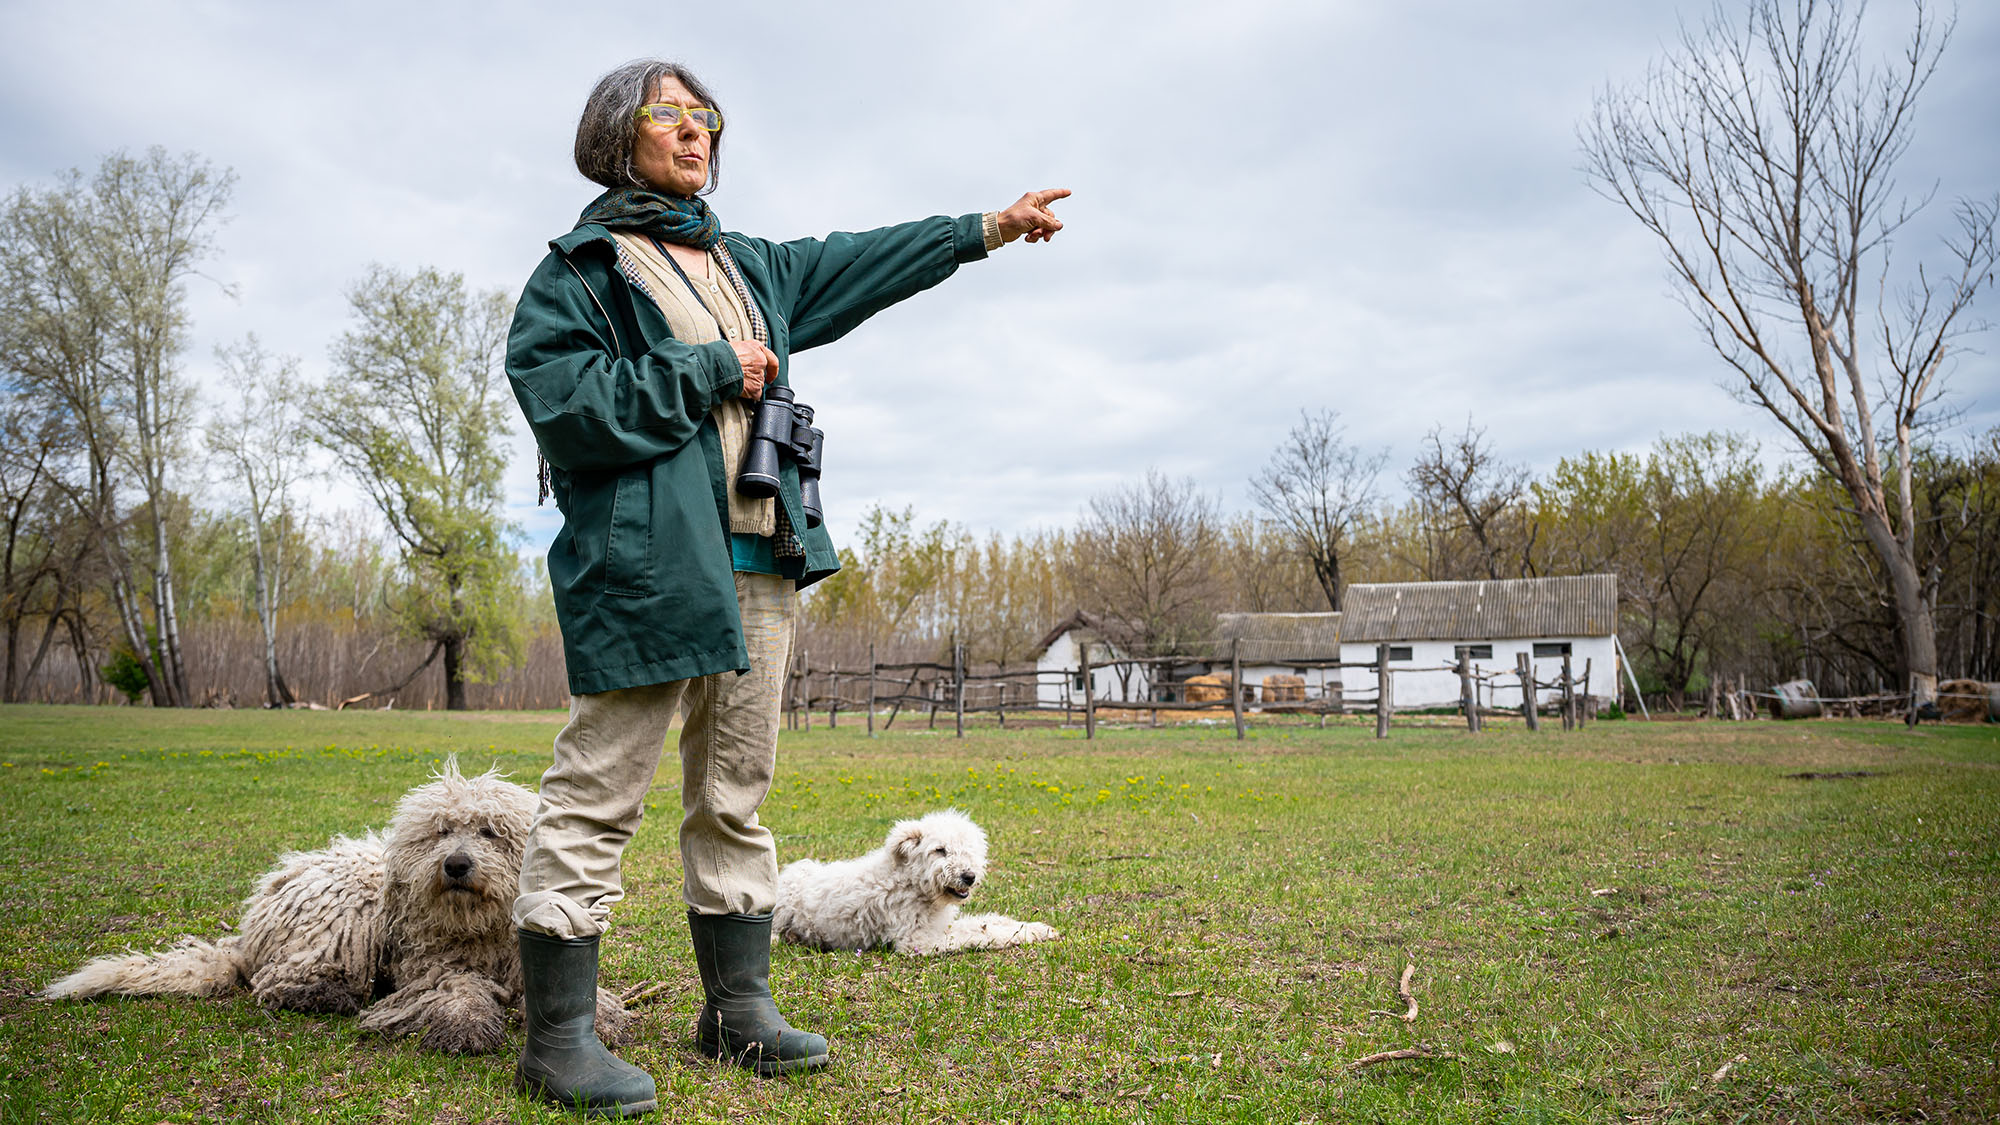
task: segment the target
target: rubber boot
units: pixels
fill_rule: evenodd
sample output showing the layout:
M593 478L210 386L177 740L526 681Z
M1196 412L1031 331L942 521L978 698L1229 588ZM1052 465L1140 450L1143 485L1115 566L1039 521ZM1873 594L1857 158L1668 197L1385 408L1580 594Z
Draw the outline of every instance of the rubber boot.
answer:
M698 1046L705 1055L736 1062L766 1076L825 1067L830 1059L827 1042L822 1036L792 1028L777 1008L768 985L772 915L704 915L689 911L689 923L706 1000L699 1015Z
M515 1074L515 1086L547 1101L592 1115L630 1117L657 1109L656 1082L644 1071L615 1057L596 1036L595 1023L599 938L564 939L520 929L518 933L524 989L525 1043Z

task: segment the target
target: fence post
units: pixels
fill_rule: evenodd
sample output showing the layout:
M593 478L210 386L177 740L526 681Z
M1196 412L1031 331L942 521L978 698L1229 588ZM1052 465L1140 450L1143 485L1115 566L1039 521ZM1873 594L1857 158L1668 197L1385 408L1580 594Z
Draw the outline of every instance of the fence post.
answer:
M869 675L867 693L867 718L866 722L868 737L872 739L875 735L874 725L876 696L876 678L878 671L875 646L872 642L869 648Z
M1387 739L1389 730L1391 705L1391 680L1389 666L1390 645L1378 643L1376 668L1377 674L1376 737L1380 739Z
M1575 686L1572 671L1572 656L1568 653L1564 653L1562 661L1562 712L1563 726L1566 731L1576 729L1576 709Z
M1521 681L1523 694L1522 711L1528 731L1534 732L1539 730L1537 699L1537 688L1535 682L1531 657L1527 652L1519 652L1517 656L1517 672Z
M1095 718L1094 713L1094 678L1088 654L1087 643L1079 639L1078 646L1080 666L1083 684L1083 701L1086 740L1094 739Z
M962 739L964 730L965 664L963 646L954 641L953 646L955 693L955 736Z
M1590 698L1590 686L1592 666L1592 658L1586 658L1582 682L1583 690L1579 699L1577 723L1580 730L1586 722L1595 718Z
M837 729L837 714L840 697L840 676L837 661L831 667L830 678L829 717L829 729Z
M1171 701L1171 691L1168 692L1169 700L1160 700L1160 690L1155 672L1149 670L1146 674L1147 678L1149 701L1154 704ZM1159 726L1160 709L1156 706L1150 709L1148 713L1148 726L1156 730ZM1167 679L1171 679L1171 665L1158 665L1157 667L1168 672Z
M1231 638L1231 689L1236 738L1239 742L1245 740L1245 729L1243 709L1243 686L1241 680L1240 638Z
M1479 705L1473 686L1469 650L1469 646L1459 646L1457 673L1460 682L1461 696L1461 705L1470 733L1478 733L1481 729L1478 715Z
M801 648L798 652L798 713L804 717L804 726L808 732L812 731L812 654Z

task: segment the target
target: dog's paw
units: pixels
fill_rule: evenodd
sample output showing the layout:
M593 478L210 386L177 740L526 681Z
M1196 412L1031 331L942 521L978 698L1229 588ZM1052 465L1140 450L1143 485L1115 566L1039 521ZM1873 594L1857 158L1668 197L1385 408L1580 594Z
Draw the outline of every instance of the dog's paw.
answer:
M1053 927L1044 923L1034 922L1023 922L1020 927L1017 939L1023 944L1040 941L1054 940L1060 937L1060 932Z
M423 1047L440 1052L460 1054L482 1054L496 1051L504 1044L506 1021L503 1013L495 1013L492 1017L464 1020L443 1020L426 1027L418 1039Z

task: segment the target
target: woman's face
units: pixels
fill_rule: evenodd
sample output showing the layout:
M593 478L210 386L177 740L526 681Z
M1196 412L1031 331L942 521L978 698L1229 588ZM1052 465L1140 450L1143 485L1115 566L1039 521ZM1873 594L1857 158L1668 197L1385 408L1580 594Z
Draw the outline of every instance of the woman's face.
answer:
M647 118L640 118L632 158L633 168L641 179L656 190L673 195L692 196L708 183L712 135L684 115L678 125L667 127ZM685 108L702 108L702 103L675 78L668 75L655 88L647 104L671 104Z

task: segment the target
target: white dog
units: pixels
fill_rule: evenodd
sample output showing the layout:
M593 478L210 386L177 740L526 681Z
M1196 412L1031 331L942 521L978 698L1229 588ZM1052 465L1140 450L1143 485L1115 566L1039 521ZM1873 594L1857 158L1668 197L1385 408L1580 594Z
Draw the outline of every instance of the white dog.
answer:
M825 863L807 858L786 865L780 874L773 927L783 940L824 950L859 950L887 947L901 953L917 955L1009 947L1059 937L1054 927L993 914L959 917L957 911L986 873L986 836L964 813L950 809L895 824L881 847L859 858Z
M453 758L429 781L402 797L385 836L335 837L326 849L285 854L257 883L235 933L210 941L189 936L164 951L100 957L43 990L44 998L92 998L110 994L220 996L246 989L265 1007L360 1016L362 1028L387 1035L412 1035L428 1048L461 1054L491 1051L503 1046L508 1009L521 1003L522 977L510 908L517 891L524 842L535 806L535 794L490 772L465 778ZM596 1027L606 1043L625 1035L631 1019L616 996L599 989Z

